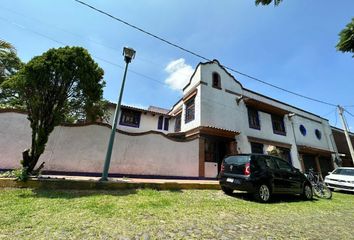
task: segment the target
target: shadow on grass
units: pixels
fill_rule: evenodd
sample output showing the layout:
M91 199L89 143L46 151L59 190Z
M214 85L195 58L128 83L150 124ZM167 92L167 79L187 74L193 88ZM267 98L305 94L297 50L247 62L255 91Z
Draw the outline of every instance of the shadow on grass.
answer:
M136 189L114 190L96 190L98 191L90 190L52 190L36 189L32 189L32 193L23 193L19 195L19 197L24 198L45 198L54 199L58 198L67 199L71 199L83 197L96 196L108 195L113 196L125 196L138 193Z
M286 203L299 202L304 202L307 200L302 199L302 197L298 195L292 195L278 194L274 194L276 195L272 195L269 203L268 204ZM252 194L244 192L234 192L231 194L229 194L229 196L246 201L257 202L255 198L254 198ZM312 202L317 201L319 200L315 198L312 201Z

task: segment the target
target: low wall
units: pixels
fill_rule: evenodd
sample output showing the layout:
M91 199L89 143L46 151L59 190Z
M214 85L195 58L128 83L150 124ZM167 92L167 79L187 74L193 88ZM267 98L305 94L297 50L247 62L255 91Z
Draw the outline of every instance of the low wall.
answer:
M110 168L110 173L120 174L141 175L175 176L190 177L198 177L199 162L198 149L199 145L197 139L186 142L181 142L173 140L160 133L155 132L151 132L140 134L132 134L121 132L116 132ZM58 126L51 134L44 153L41 157L38 165L44 161L45 165L44 170L51 171L94 173L102 172L103 165L109 137L111 131L109 127L96 124L84 126ZM0 168L5 169L19 168L23 150L30 147L31 137L31 131L26 114L11 112L0 112Z

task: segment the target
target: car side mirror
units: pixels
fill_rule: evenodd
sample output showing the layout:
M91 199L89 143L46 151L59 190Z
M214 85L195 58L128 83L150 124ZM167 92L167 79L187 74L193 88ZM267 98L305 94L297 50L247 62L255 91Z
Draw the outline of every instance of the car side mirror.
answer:
M328 172L329 176L332 172Z

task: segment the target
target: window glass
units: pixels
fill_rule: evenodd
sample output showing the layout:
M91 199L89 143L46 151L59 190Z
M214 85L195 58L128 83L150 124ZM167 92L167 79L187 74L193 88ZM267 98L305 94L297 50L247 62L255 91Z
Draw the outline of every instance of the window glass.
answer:
M306 136L306 127L305 129L304 125L301 124L299 128L300 131L303 136Z
M322 135L320 131L317 129L315 130L315 134L318 140L319 139L320 140Z
M248 108L248 113L249 127L252 128L256 129L260 129L260 124L258 112L257 110L250 108Z
M220 75L217 73L215 71L212 75L212 87L217 88L221 88L221 86Z
M127 109L122 109L120 120L120 122L119 124L121 125L133 127L139 127L140 123L141 112L133 110Z
M157 126L158 129L162 130L163 122L163 116L159 116L158 121L158 128Z
M195 98L193 97L192 99L188 100L185 104L185 123L187 123L193 120L194 120L195 116Z
M251 151L252 153L256 153L263 154L263 144L259 143L251 142Z
M338 168L332 173L335 174L346 175L350 176L354 176L354 169L348 169Z
M181 130L181 113L177 115L175 121L175 132L180 132Z
M292 167L286 162L283 160L276 158L274 158L274 159L278 165L279 169L291 172L292 171Z
M276 164L272 158L270 157L264 157L264 160L268 168L269 167L271 169L276 169L278 168Z
M168 131L169 127L169 118L165 118L164 125L164 130Z
M266 169L267 167L266 160L264 156L255 156L256 160L256 163L258 167L262 169Z
M246 155L244 156L230 156L224 159L225 163L229 164L238 165L242 165L250 161L250 156Z
M284 120L283 116L272 115L272 121L273 131L275 134L286 135L285 129Z

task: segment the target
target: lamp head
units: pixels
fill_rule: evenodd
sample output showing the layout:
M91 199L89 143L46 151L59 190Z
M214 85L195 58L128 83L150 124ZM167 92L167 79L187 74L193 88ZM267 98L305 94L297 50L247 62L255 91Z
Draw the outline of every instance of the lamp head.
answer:
M124 47L123 49L123 53L124 59L126 63L130 63L132 59L134 59L136 51L135 53L135 50L132 48Z

